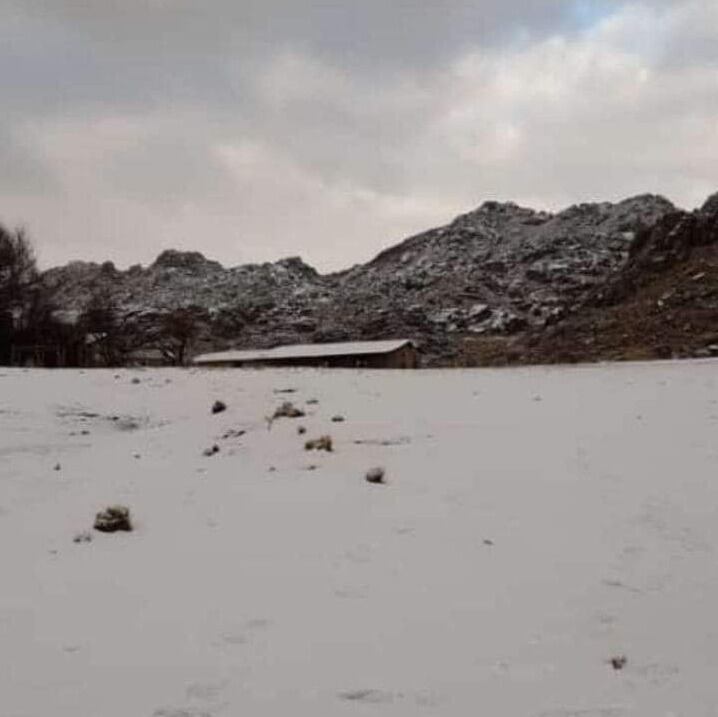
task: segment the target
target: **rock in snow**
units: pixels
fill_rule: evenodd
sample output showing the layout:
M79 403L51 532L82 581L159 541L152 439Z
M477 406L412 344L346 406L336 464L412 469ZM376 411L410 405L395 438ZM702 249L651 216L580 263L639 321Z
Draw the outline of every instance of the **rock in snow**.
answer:
M385 479L385 472L384 468L380 467L375 467L366 472L365 478L367 482L372 483L383 483Z
M212 414L217 414L226 411L227 407L225 403L221 400L217 400L213 405L211 410Z
M323 450L329 452L333 452L333 442L331 436L325 435L316 439L312 439L305 442L305 450L309 451L312 450Z
M105 532L109 533L121 531L132 531L133 527L131 521L129 508L121 505L113 505L97 513L95 518L94 529L101 532Z

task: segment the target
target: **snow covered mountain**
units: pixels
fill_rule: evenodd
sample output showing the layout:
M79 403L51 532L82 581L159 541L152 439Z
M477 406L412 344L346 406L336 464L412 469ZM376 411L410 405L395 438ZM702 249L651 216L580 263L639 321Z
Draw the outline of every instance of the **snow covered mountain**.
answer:
M372 261L335 274L321 275L297 257L269 263L226 268L196 252L164 251L150 267L134 266L122 272L109 263L74 263L47 271L43 277L60 309L81 311L99 291L109 295L123 311L154 313L184 306L202 307L212 317L203 347L268 346L284 343L414 336L423 341L430 359L450 362L466 338L518 337L544 330L582 312L584 307L627 270L636 271L636 261L651 230L690 215L660 196L642 195L616 203L579 204L554 215L508 203L487 202L449 224L409 238L377 255Z

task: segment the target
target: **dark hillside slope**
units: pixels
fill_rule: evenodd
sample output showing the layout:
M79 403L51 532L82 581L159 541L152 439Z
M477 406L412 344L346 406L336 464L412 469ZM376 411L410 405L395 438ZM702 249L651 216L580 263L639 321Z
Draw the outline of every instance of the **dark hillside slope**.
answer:
M691 213L676 211L665 215L652 227L639 232L631 247L626 265L588 295L582 306L564 320L543 331L531 331L520 337L467 342L465 348L466 361L470 363L549 363L553 362L700 357L718 355L718 195L714 195L698 210Z

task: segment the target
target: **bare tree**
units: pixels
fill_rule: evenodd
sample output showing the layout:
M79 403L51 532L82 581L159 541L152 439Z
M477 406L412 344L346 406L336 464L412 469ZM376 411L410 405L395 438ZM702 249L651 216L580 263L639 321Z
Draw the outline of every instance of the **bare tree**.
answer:
M180 366L185 364L192 345L199 336L204 328L207 320L207 312L199 307L185 307L175 309L164 315L161 320L158 344L165 358L173 364Z
M7 364L12 358L12 347L16 337L19 320L27 311L28 307L33 308L37 303L37 281L38 275L32 245L23 229L9 230L0 223L0 364Z
M103 363L108 366L119 364L118 347L119 320L117 308L109 292L101 290L93 293L84 311L80 316L79 323L96 348Z
M34 253L31 243L25 231L21 229L9 230L0 223L0 310L8 311L20 307L29 288L36 282L38 275Z
M146 347L154 341L157 333L142 312L122 310L107 289L100 289L93 294L80 317L79 322L80 327L91 340L96 349L102 363L107 366L118 366L125 365L133 351Z

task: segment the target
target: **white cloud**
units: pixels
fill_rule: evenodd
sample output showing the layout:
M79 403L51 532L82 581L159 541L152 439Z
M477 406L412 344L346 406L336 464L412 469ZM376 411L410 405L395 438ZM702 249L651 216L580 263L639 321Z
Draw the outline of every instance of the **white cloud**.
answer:
M461 184L475 166L477 180L487 193L493 187L504 198L532 196L553 207L580 199L615 198L640 191L660 191L689 206L697 204L714 188L717 153L718 75L715 69L701 64L676 67L668 66L660 50L680 40L679 34L686 29L681 11L654 13L632 6L576 37L555 36L510 52L475 52L458 59L442 89L445 112L432 124L432 143L450 149L441 162L442 183L462 195ZM464 173L452 171L464 163ZM718 24L712 30L718 42Z

